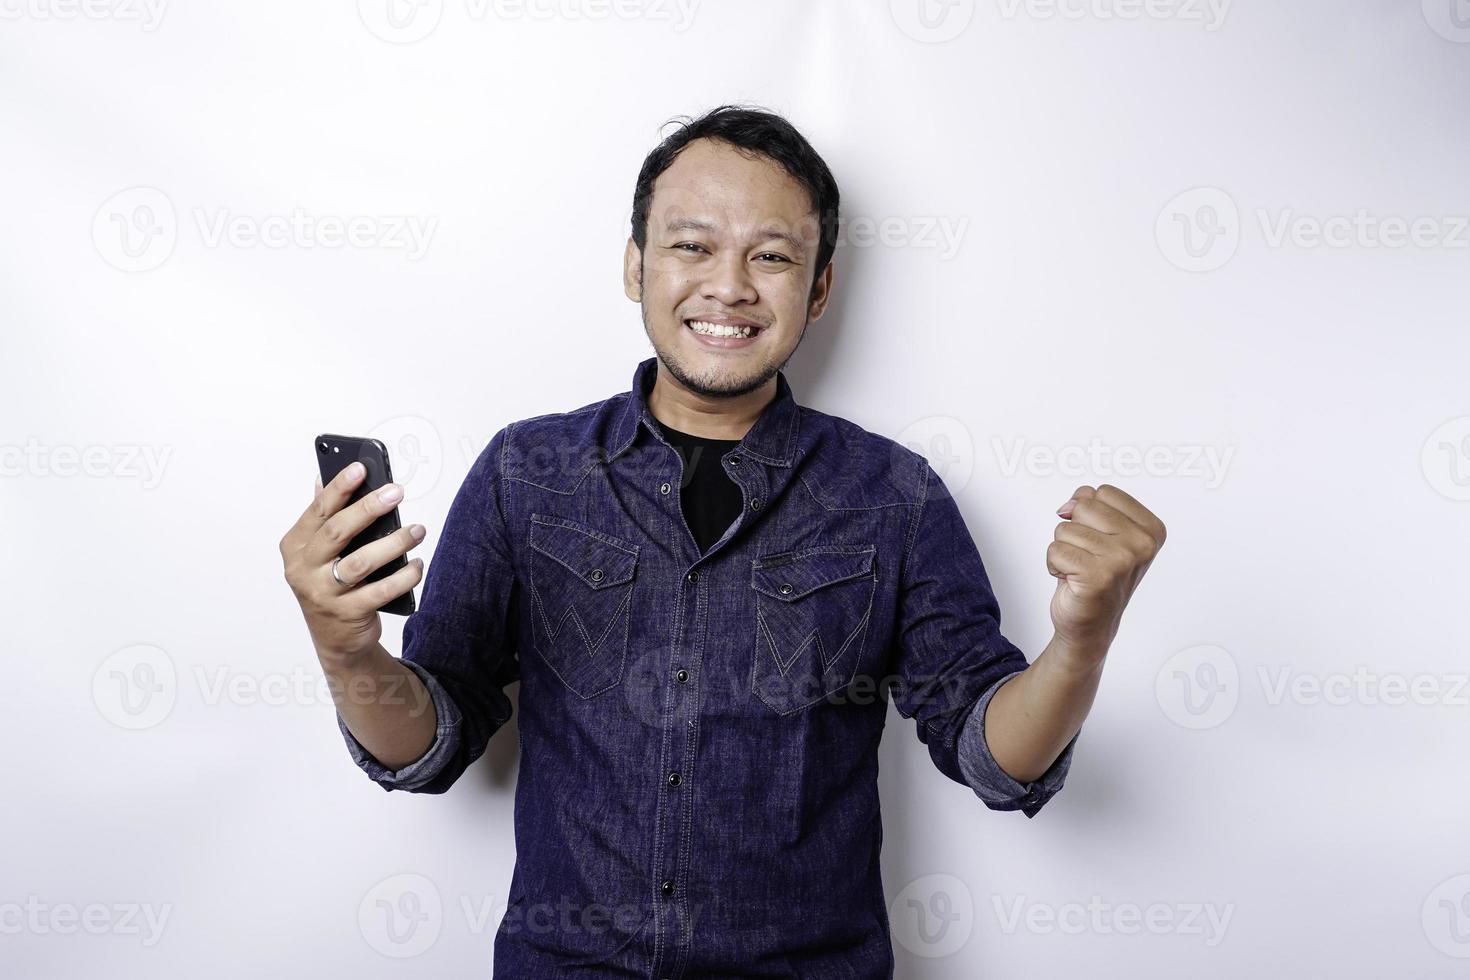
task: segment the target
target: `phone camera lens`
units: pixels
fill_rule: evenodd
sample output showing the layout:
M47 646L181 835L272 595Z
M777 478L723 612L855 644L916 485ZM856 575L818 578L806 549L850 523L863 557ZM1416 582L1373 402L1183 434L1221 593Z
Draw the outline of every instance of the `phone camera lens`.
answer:
M318 444L318 449L320 454L326 454L329 450L329 444L325 441L320 441Z

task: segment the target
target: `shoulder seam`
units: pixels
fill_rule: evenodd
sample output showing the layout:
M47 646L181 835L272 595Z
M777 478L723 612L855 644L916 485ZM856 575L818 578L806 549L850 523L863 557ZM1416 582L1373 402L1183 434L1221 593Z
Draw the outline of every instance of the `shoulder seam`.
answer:
M907 535L900 562L900 572L901 576L907 563L928 498L930 482L930 467L924 457L918 456L922 463L921 475L922 479L919 490L919 498L915 507L913 519Z

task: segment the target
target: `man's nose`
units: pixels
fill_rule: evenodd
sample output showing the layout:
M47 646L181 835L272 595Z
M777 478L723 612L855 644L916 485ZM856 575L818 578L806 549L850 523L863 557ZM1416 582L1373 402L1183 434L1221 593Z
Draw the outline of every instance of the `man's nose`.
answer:
M721 256L713 265L703 285L704 295L727 306L752 303L757 299L757 293L743 254L732 252Z

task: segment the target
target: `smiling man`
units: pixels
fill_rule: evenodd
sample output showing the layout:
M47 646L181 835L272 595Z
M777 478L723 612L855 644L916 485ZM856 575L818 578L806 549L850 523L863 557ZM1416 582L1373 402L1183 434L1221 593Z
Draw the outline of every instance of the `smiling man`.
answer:
M1160 520L1119 488L1081 486L1064 505L1045 563L1057 582L1050 610L1056 634L1032 664L1005 637L983 563L954 500L925 458L855 424L799 404L781 370L831 297L839 189L823 160L786 120L763 111L724 106L685 124L649 154L638 177L623 278L656 355L636 365L629 390L565 413L526 418L500 429L479 457L452 505L418 611L405 622L402 661L382 649L377 608L419 581L421 560L374 584L363 576L424 539L418 524L333 563L343 543L402 498L396 488L344 507L361 473L351 468L323 489L280 543L287 574L335 692L340 726L355 761L385 790L444 793L512 714L504 687L519 677L521 757L515 808L516 867L494 947L496 975L528 980L559 978L891 978L894 964L881 875L877 748L890 701L915 727L941 774L972 789L988 808L1035 814L1061 787L1124 607L1165 537Z

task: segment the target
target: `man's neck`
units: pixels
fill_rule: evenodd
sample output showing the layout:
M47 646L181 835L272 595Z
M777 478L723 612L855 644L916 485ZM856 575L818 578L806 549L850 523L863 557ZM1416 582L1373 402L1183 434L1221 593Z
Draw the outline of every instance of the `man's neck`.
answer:
M708 439L738 440L743 438L775 396L778 384L774 377L756 390L731 398L709 398L693 392L681 385L658 364L655 381L647 400L650 411L660 423L681 432Z

